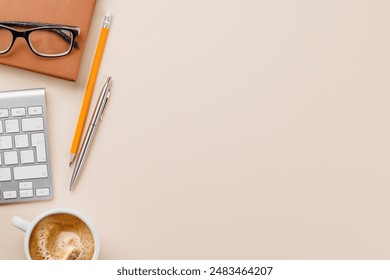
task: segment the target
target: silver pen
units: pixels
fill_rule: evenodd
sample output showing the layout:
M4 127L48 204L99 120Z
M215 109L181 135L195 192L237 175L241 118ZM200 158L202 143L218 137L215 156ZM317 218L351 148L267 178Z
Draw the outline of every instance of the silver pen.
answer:
M106 82L103 87L94 111L84 139L81 146L73 172L70 184L69 191L71 191L73 186L77 179L86 157L91 143L93 138L95 134L98 123L102 120L102 115L107 103L110 96L110 89L111 77L108 77Z

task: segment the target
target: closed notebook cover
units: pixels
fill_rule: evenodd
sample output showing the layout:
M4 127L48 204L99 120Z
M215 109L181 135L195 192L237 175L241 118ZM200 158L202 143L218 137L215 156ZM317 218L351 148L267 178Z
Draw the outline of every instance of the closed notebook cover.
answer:
M15 21L38 22L51 23L75 26L79 26L81 30L80 35L76 37L76 41L81 45L79 49L73 48L72 52L66 56L57 58L46 58L40 57L32 53L26 42L23 38L17 38L11 50L6 54L0 56L0 64L12 66L72 81L76 81L78 74L92 17L96 2L96 0L0 0L0 21ZM19 30L19 28L15 27L14 28Z

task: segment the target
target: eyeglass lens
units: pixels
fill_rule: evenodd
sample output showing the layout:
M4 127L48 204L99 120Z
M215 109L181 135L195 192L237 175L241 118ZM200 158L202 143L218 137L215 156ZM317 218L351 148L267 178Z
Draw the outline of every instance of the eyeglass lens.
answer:
M67 53L71 48L71 44L73 35L70 31L61 29L44 29L40 30L36 30L29 34L29 41L31 46L36 53L43 55L59 55ZM70 39L69 42L63 39L59 34L59 31L65 35Z
M13 34L8 30L0 27L0 53L5 52L9 49L12 43L13 38Z
M73 41L73 33L67 30L54 28L50 29L41 29L35 30L29 34L28 40L31 47L35 53L45 56L56 56L66 54L69 52L72 46L71 44ZM13 38L13 34L8 30L0 27L0 52L6 52L10 47L12 43ZM65 40L60 34L61 33L69 38L69 40Z

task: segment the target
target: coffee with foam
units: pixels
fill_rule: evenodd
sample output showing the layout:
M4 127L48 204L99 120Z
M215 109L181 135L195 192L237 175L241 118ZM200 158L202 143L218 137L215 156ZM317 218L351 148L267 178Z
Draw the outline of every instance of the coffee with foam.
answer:
M94 238L89 228L82 220L75 216L70 214L60 213L62 214L53 214L42 219L34 228L30 236L29 247L30 254L32 259L39 260L88 260L93 258L95 249Z

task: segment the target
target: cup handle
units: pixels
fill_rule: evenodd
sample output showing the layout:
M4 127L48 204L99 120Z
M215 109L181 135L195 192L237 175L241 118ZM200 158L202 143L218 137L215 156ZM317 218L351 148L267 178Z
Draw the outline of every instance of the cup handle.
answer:
M11 223L16 227L25 232L26 232L30 225L30 222L27 221L17 216L14 216L12 219Z

